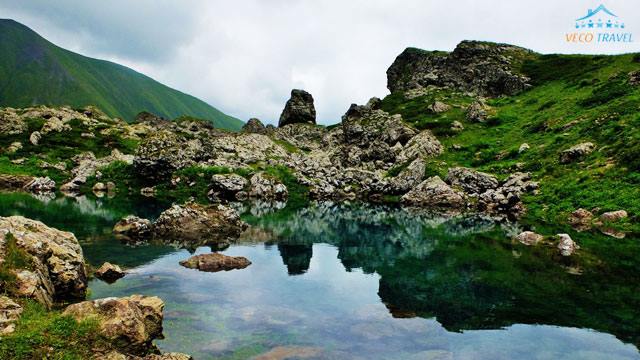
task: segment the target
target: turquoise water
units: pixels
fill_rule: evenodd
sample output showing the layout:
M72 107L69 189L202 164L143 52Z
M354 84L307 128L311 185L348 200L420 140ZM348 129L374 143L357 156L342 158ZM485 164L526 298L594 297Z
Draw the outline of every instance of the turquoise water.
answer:
M92 298L137 294L158 295L165 301L165 339L155 342L162 350L189 352L197 359L245 359L271 351L272 358L283 358L284 354L301 358L340 359L639 359L640 327L640 243L637 238L615 239L593 234L572 234L583 247L581 254L569 260L560 258L552 247L525 247L509 239L523 227L515 224L501 224L481 217L445 218L384 207L319 205L295 211L288 209L255 217L250 209L242 209L253 228L223 254L245 256L254 263L246 269L210 274L180 267L178 262L192 255L188 251L153 245L133 248L123 246L109 234L112 225L122 214L133 213L154 217L165 205L132 200L126 204L114 199L58 199L44 203L24 195L0 195L0 215L20 213L76 233L91 264L109 261L129 267L129 275L110 285L95 279L90 285ZM195 253L206 253L211 249L199 248Z

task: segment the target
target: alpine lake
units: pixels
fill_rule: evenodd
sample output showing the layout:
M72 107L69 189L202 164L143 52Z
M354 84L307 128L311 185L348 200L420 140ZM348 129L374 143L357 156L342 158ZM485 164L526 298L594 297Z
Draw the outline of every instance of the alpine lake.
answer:
M112 227L121 217L131 214L152 219L168 206L145 198L63 197L44 199L18 193L0 193L0 216L23 215L59 229L73 232L82 244L85 257L94 268L108 261L127 269L127 275L111 285L96 279L90 281L90 299L137 294L160 296L165 302L164 339L155 342L161 350L189 353L198 359L424 359L640 359L640 240L635 233L619 239L592 232L577 233L568 229L500 222L481 216L446 216L413 212L402 208L355 204L315 204L297 209L251 204L237 206L251 229L222 253L247 258L253 263L245 269L210 273L184 268L178 263L195 253L211 252L208 247L186 250L161 245L125 246L112 235ZM513 240L514 233L531 228L547 235L567 231L582 248L572 257L561 257L553 246L526 246Z

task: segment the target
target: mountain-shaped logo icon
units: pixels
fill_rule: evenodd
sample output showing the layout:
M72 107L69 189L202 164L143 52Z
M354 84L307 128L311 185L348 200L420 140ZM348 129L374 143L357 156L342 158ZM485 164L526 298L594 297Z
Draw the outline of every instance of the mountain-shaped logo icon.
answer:
M595 9L588 9L587 14L584 16L575 20L575 29L624 29L625 25L619 18L618 16L609 10L602 4Z

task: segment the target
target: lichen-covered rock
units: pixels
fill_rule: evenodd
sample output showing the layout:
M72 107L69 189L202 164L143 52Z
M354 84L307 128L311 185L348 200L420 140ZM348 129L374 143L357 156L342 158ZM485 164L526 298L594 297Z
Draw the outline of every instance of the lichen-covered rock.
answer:
M404 204L414 206L428 207L449 209L458 210L465 208L466 204L463 193L456 191L447 184L438 176L434 176L425 180L416 187L400 198Z
M291 92L291 97L287 102L280 117L278 127L280 127L291 124L300 123L305 123L316 124L316 113L314 105L313 96L304 90L294 89Z
M534 245L538 243L543 240L544 237L541 235L531 231L524 231L516 236L516 240L523 244L528 245Z
M572 147L561 152L559 156L559 162L562 164L568 164L576 161L580 161L595 150L595 145L590 142L585 142L576 145Z
M237 257L224 255L219 253L211 253L207 254L196 255L191 257L186 260L180 261L180 265L189 268L207 272L227 271L237 269L243 269L251 265L250 261L244 257L239 256Z
M125 276L125 272L117 265L112 264L106 261L102 266L95 271L95 276L100 279L108 283L112 283L121 278Z
M117 237L128 242L139 242L147 240L151 238L153 229L151 221L131 215L129 215L119 221L114 225L113 232Z
M258 199L275 200L286 200L288 197L288 190L284 184L274 177L262 172L259 172L251 177L250 184L249 197Z
M217 174L212 176L209 188L208 197L210 201L218 201L222 199L227 200L241 200L237 198L237 194L245 189L248 183L248 181L242 176L235 174Z
M222 205L210 206L205 206L193 203L188 203L183 205L175 205L161 213L153 225L153 235L155 239L189 248L194 248L198 246L224 244L236 239L247 226L240 218L237 212L233 209Z
M99 323L100 333L117 349L127 354L143 355L153 348L152 341L162 336L162 326L164 303L160 298L140 295L133 295L128 297L118 298L107 298L81 302L68 306L62 314L71 316L80 321L87 319L96 319Z
M19 319L22 313L23 309L19 304L15 302L7 296L0 296L0 336L11 334L15 331L15 324Z
M402 163L417 157L425 158L429 158L437 156L443 153L444 148L435 136L428 130L423 130L415 136L410 139L399 154L397 158L398 162Z
M603 213L600 217L600 219L605 222L614 222L619 221L628 217L628 213L624 210L616 210L618 211L614 211Z
M463 189L463 191L469 194L481 194L488 190L497 188L499 184L497 178L489 174L477 171L472 169L460 167L449 168L445 181L451 185Z
M558 239L559 239L557 247L561 255L566 257L574 254L576 250L580 248L572 239L568 234L557 234Z
M593 220L593 214L589 211L583 208L579 208L571 213L568 219L568 223L575 229L579 231L583 231L591 229Z
M77 240L73 234L48 227L41 222L18 216L0 217L0 262L5 259L7 248L6 243L11 237L18 248L29 256L29 265L23 269L13 269L17 277L16 295L30 297L35 299L47 306L51 306L55 300L77 299L85 297L87 286L87 277L82 250Z
M430 86L450 88L465 92L473 92L482 96L514 95L530 87L528 78L518 72L517 62L533 53L529 50L510 45L473 41L462 41L452 53L431 52L413 48L409 48L402 52L387 71L388 87L391 92L406 92L410 90L425 89Z

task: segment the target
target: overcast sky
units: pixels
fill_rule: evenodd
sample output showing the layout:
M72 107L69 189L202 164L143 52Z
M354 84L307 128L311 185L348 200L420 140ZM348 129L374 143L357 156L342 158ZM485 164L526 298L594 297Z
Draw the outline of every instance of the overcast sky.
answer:
M636 0L550 0L528 1L506 0L387 0L108 0L0 0L0 18L11 18L23 23L58 45L85 55L117 62L144 73L165 84L198 97L227 113L244 120L255 116L269 123L276 123L292 88L303 88L314 95L319 123L336 123L351 103L363 103L373 96L384 97L387 93L385 71L399 53L408 46L451 51L462 39L488 40L515 44L541 52L582 53L640 52L640 3ZM574 31L574 20L602 3L621 19L636 42L628 44L574 44L565 42L565 34Z

